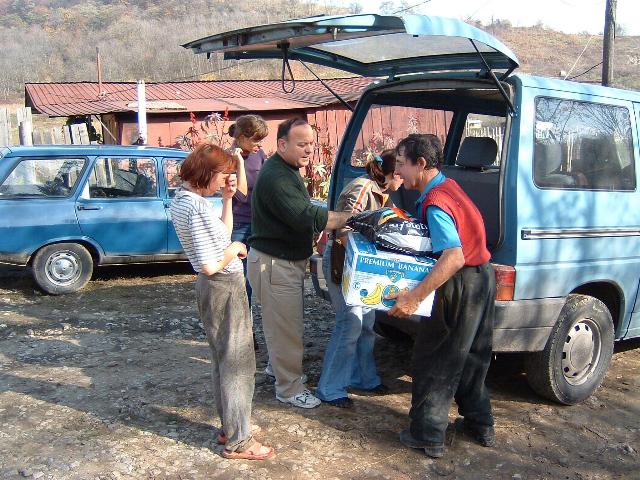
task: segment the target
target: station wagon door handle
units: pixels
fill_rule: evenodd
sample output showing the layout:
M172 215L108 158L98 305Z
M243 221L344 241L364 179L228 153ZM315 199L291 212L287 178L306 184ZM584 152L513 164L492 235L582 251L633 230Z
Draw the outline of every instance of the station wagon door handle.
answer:
M101 210L102 208L101 206L95 205L84 205L80 204L82 205L77 205L77 210Z

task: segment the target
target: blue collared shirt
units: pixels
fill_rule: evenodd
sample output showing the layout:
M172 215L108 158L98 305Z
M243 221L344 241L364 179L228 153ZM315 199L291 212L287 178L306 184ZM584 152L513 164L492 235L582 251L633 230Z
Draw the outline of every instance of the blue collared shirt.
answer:
M431 236L432 248L434 253L440 253L444 250L457 247L461 247L461 242L453 218L439 207L431 205L427 207L426 216L427 225ZM422 213L422 205L428 192L436 186L444 182L446 178L442 172L439 172L426 186L416 203L416 211L419 217ZM419 218L421 222L424 219Z

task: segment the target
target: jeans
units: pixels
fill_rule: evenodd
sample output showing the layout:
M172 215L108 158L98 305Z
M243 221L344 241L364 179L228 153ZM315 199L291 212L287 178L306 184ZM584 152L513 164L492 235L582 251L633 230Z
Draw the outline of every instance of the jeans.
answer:
M321 376L317 387L316 394L321 400L330 401L340 398L347 397L347 387L352 387L364 390L369 390L381 384L381 380L377 373L373 352L375 340L375 334L373 330L375 319L375 311L369 308L346 306L340 286L332 282L330 274L330 259L332 242L329 241L323 255L323 271L332 304L336 312L335 326L325 352Z
M251 234L251 223L235 223L234 221L231 237L231 241L238 241L244 243L246 246L249 237ZM247 260L246 258L242 260L244 272L245 282L245 287L246 289L249 307L251 309L252 301L251 303L252 291L247 275Z
M456 273L436 291L432 317L423 318L414 344L412 372L412 404L410 412L410 432L416 440L432 444L440 444L444 442L450 406L454 398L458 406L458 413L476 428L485 430L493 428L493 418L488 390L485 385L485 379L491 360L496 285L493 267L488 263L477 267L464 267Z
M252 438L250 424L255 381L255 359L252 341L252 324L243 286L244 278L240 273L226 274L219 273L209 276L199 273L196 283L196 295L200 317L204 327L211 354L212 379L216 410L221 420L223 430L228 439L226 449L230 451L241 451L251 444Z

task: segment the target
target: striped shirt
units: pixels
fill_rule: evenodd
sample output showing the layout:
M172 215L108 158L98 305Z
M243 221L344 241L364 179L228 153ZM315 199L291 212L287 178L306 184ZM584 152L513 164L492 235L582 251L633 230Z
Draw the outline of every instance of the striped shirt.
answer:
M179 240L194 270L200 272L204 264L213 265L223 259L225 250L231 242L230 234L222 220L218 218L212 205L203 197L187 190L180 189L172 200L170 208L171 219L173 223ZM243 272L243 268L240 258L235 258L220 272L225 274Z

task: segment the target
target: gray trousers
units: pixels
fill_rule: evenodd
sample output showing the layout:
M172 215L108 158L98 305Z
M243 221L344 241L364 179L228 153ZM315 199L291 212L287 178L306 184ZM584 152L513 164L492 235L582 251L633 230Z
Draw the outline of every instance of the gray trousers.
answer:
M196 282L196 294L199 312L211 351L213 389L217 411L227 440L226 449L230 451L243 450L252 444L251 423L252 400L255 382L255 357L252 335L252 320L250 316L245 287L245 280L242 273L226 274L218 273L208 277L200 272Z

